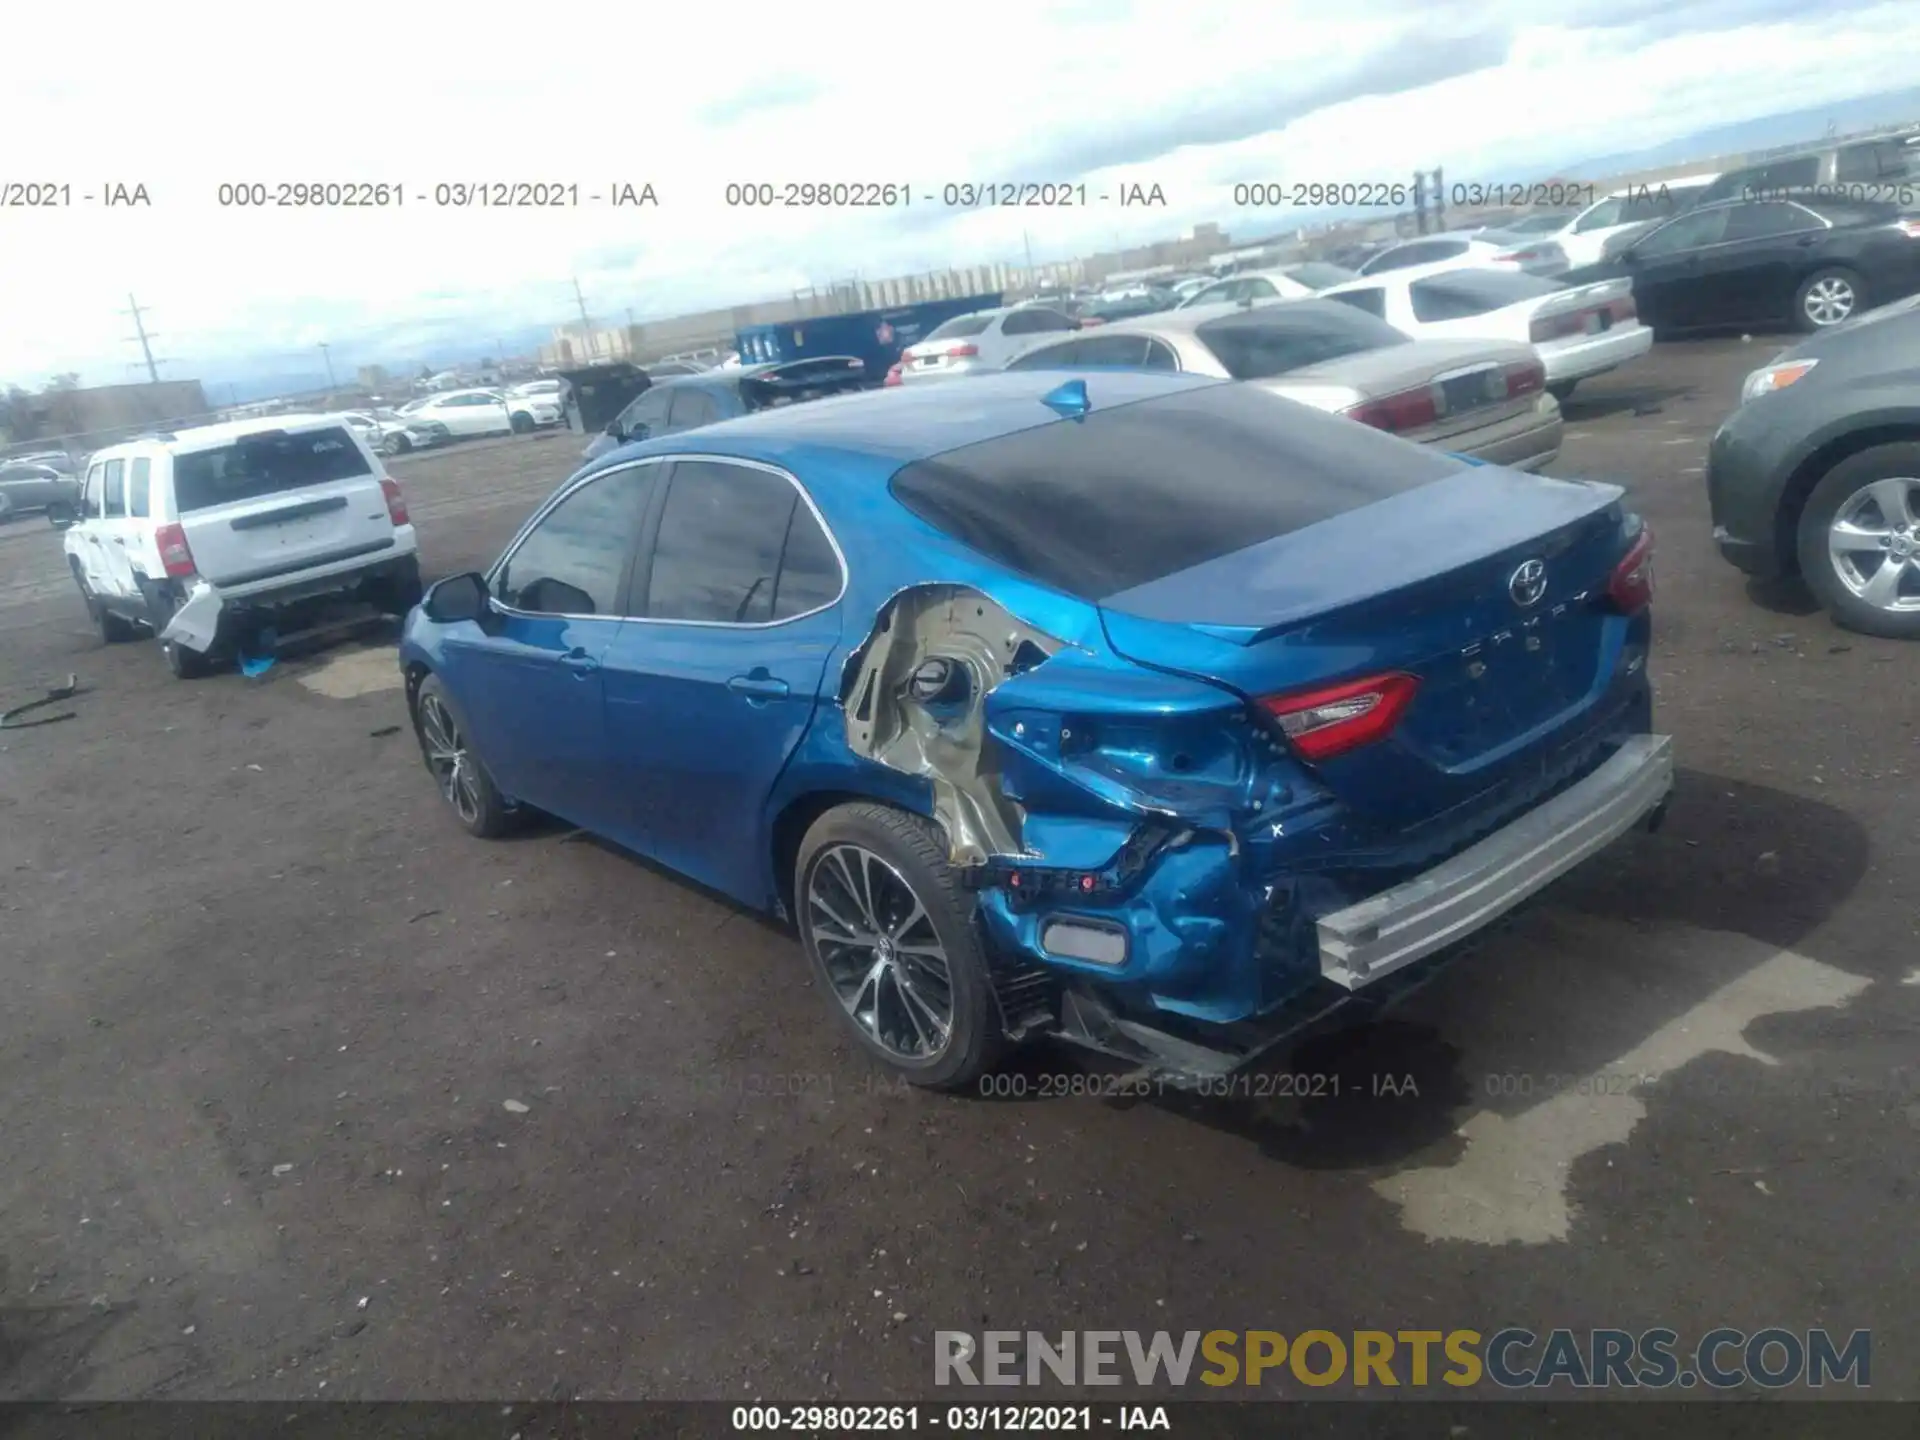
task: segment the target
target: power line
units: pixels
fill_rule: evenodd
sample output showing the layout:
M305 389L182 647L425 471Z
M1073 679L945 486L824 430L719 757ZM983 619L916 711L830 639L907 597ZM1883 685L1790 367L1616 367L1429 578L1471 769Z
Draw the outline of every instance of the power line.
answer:
M130 315L136 325L137 335L128 339L137 339L141 347L151 382L157 385L159 381L156 364L150 348L150 336L143 323L143 313L133 295L129 293L129 310L120 313Z

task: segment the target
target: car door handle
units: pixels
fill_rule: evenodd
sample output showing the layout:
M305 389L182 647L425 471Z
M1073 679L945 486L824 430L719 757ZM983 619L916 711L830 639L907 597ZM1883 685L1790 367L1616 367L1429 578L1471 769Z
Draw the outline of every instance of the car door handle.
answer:
M573 672L580 678L585 678L600 669L600 661L581 647L576 647L560 657L560 663Z
M788 682L772 677L763 668L747 675L737 675L727 680L727 687L733 693L753 698L779 698L789 694Z

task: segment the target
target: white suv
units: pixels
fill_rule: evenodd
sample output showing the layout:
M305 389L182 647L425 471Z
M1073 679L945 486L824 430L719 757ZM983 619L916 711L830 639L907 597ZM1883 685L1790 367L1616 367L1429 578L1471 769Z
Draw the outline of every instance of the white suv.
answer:
M253 627L294 617L315 601L352 598L403 616L422 593L416 539L400 489L367 445L337 416L275 416L156 435L105 448L90 457L76 521L64 527L63 550L103 641L131 640L143 628L158 636L173 674L186 679L210 671Z

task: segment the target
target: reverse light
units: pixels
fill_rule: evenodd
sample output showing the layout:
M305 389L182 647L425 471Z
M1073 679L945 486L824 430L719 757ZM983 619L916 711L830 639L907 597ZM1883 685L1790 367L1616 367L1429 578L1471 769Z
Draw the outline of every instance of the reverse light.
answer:
M1402 672L1390 672L1330 686L1262 698L1256 703L1278 722L1284 734L1304 760L1322 761L1382 739L1394 729L1418 687L1418 677Z
M1764 395L1786 388L1801 379L1818 364L1817 359L1804 359L1776 363L1752 372L1742 385L1741 402L1745 403Z
M399 486L393 479L382 477L380 484L391 522L396 527L410 523L408 510Z
M1627 615L1636 614L1650 604L1654 589L1653 566L1654 538L1652 530L1643 525L1638 537L1615 569L1607 587L1606 595L1613 608Z
M160 553L165 574L170 577L177 578L189 577L196 573L196 566L183 527L177 523L159 526L155 533L155 539Z

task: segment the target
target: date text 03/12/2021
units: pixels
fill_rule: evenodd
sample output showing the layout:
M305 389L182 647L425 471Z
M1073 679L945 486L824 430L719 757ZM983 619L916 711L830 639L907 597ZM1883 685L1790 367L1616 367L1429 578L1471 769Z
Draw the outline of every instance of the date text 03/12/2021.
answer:
M927 1430L966 1435L997 1431L1086 1433L1098 1430L1171 1431L1173 1426L1164 1405L926 1405L916 1404L850 1405L800 1405L745 1405L732 1407L729 1426L734 1433L895 1433Z

